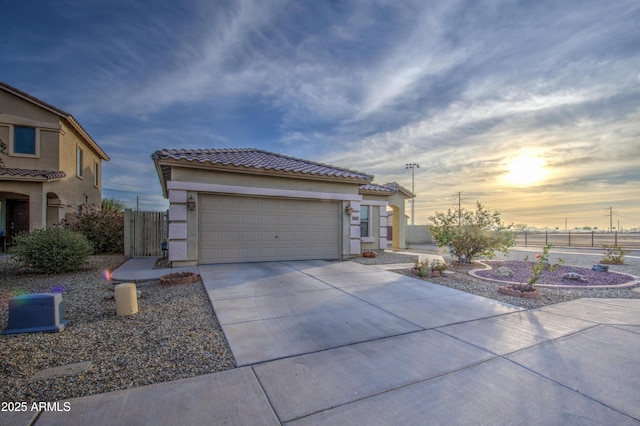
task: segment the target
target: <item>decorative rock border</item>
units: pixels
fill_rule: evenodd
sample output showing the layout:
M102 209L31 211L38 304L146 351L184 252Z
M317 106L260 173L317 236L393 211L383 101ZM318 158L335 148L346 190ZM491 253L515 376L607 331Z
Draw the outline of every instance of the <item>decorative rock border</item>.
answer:
M625 274L613 271L609 271L608 273L626 275L635 279L626 283L614 285L567 285L545 284L534 284L535 287L543 288L570 289L617 289L633 287L640 284L640 278L629 274ZM489 270L493 269L491 266L483 262L477 261L476 262L486 267L483 269L475 269L468 271L468 274L478 279L496 282L509 285L524 285L527 283L523 283L503 280L489 278L477 275L475 271Z
M540 292L537 288L533 291L525 291L519 290L506 286L502 286L498 288L498 292L505 295L524 298L536 298L540 297Z
M160 277L160 283L163 285L169 285L186 284L194 282L200 279L200 277L198 274L191 272L182 272L180 273L173 273L164 275Z

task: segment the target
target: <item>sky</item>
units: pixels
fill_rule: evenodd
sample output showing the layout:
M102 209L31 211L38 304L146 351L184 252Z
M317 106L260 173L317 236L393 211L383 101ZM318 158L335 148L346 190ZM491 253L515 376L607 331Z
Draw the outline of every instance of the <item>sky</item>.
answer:
M103 165L103 197L117 198L140 210L168 209L150 155L161 148L256 148L374 174L376 183L397 182L416 193L414 224L427 224L429 215L460 205L473 209L478 201L508 222L561 230L587 226L602 229L640 227L640 3L636 0L481 0L413 1L157 0L153 1L105 0L4 1L0 31L0 80L71 113L112 159Z

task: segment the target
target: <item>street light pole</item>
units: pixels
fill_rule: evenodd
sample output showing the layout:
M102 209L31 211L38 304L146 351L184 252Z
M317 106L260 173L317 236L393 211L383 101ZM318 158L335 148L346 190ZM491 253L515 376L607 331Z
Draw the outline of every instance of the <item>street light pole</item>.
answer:
M414 196L411 201L412 205L411 216L411 225L414 225L415 218L414 214L415 208L414 210L415 204L415 193L414 186L415 168L419 168L419 164L415 163L408 163L405 165L405 169L411 169L412 173L412 192Z

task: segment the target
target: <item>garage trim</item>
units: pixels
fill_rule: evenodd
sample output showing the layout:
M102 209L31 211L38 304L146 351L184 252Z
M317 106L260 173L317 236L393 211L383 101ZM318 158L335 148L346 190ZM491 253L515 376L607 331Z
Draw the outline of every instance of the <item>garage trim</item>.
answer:
M264 187L251 187L226 185L177 181L167 181L167 188L169 191L174 190L185 190L197 192L216 193L222 193L242 195L280 197L307 199L333 200L340 201L358 201L362 200L362 195L321 192L279 189Z

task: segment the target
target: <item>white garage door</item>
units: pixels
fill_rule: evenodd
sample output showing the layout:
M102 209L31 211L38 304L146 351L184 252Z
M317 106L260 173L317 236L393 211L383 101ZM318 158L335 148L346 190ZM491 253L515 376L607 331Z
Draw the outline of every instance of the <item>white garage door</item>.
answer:
M340 208L338 202L325 202L313 200L304 200L217 195L200 195L199 200L199 264L216 263L316 259L337 259L340 254Z

